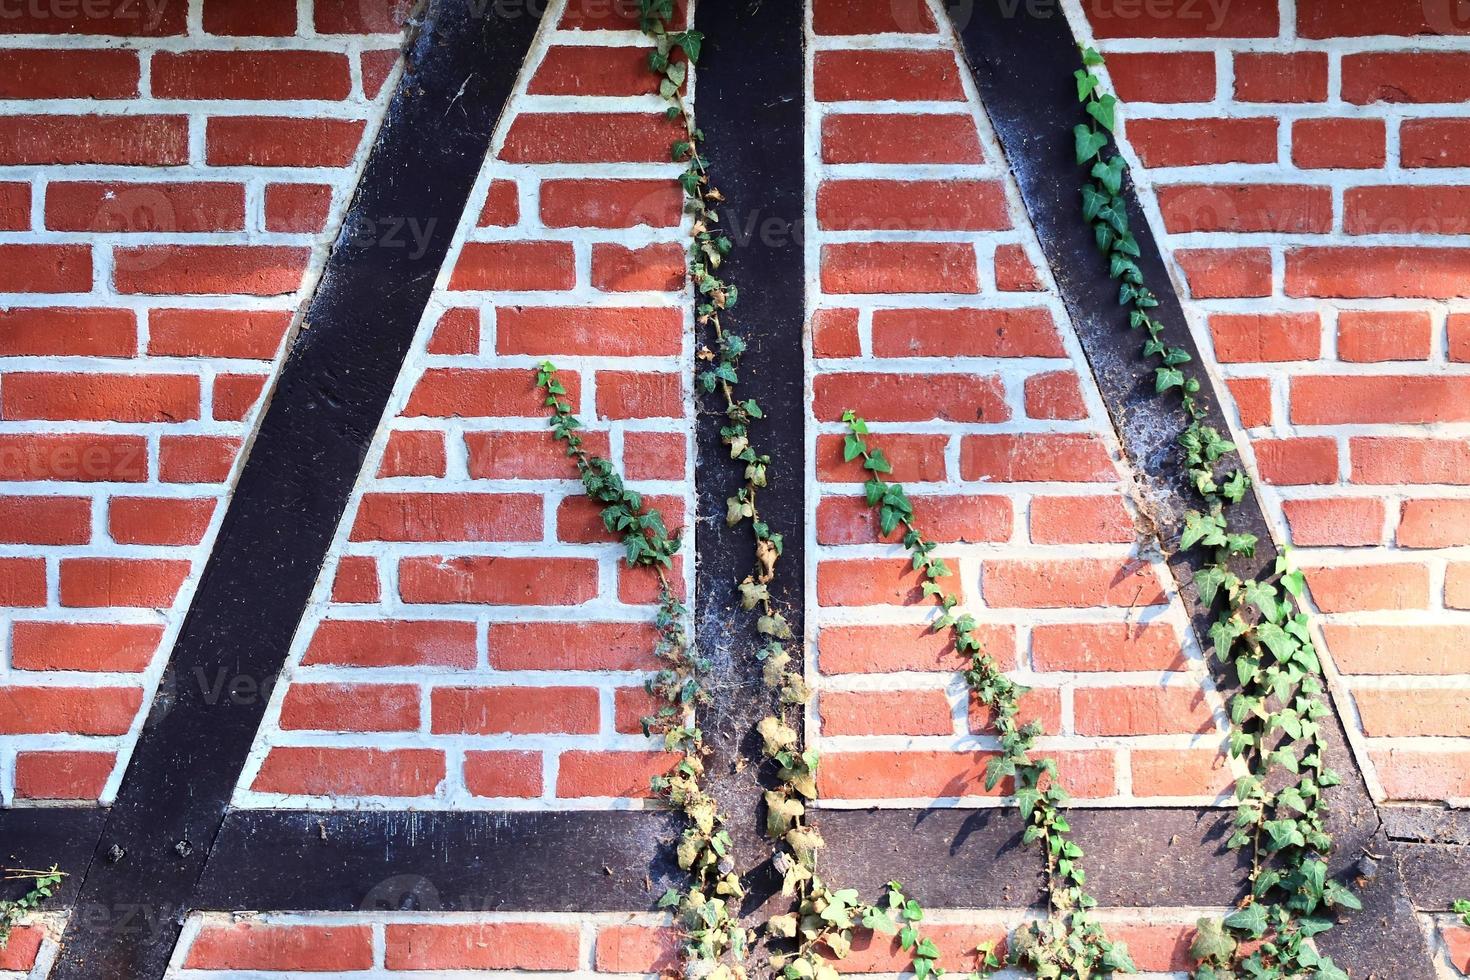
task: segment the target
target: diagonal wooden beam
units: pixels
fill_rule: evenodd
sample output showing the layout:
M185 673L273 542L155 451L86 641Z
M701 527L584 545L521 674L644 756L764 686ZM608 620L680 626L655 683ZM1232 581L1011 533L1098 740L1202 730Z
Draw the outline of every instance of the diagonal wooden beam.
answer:
M405 54L405 70L387 111L325 272L286 357L219 533L89 866L84 871L52 980L155 980L164 976L200 874L215 846L226 809L265 709L265 699L217 698L192 678L251 678L261 690L280 670L488 149L538 25L540 5L465 4L459 0L435 0ZM413 249L388 245L402 239L380 233L414 220L425 237Z

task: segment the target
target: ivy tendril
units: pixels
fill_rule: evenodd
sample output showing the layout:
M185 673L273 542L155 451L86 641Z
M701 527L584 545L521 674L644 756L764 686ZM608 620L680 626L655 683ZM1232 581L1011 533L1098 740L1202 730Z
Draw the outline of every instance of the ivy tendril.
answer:
M1020 700L1029 690L1011 680L985 650L975 632L977 625L971 614L958 612L959 596L945 590L939 581L953 574L943 559L934 555L937 547L914 525L912 504L902 485L884 479L893 469L881 448L871 445L866 421L849 409L842 417L847 426L843 454L848 463L860 459L868 477L864 484L866 504L878 512L880 530L885 537L900 529L914 570L923 574L922 593L937 605L940 615L930 623L934 632L949 632L959 653L970 658L965 678L969 688L990 711L1002 751L987 762L984 787L990 792L1008 778L1025 827L1022 844L1040 843L1046 862L1047 919L1020 928L1011 946L1011 963L1032 970L1038 978L1089 978L1136 971L1124 944L1112 942L1090 912L1098 903L1087 891L1082 849L1070 837L1071 828L1062 810L1070 798L1061 784L1055 759L1033 757L1036 739L1044 732L1039 721L1020 722Z
M52 896L56 887L66 875L54 864L47 872L18 869L4 869L0 874L0 880L11 881L32 881L33 885L26 894L15 900L0 900L0 951L5 948L12 932L24 917L38 910L45 900Z
M1190 421L1176 443L1201 506L1186 513L1178 550L1201 549L1206 564L1193 577L1202 605L1223 609L1209 632L1215 656L1233 668L1239 687L1230 700L1229 752L1246 770L1235 782L1236 815L1229 847L1250 849L1250 895L1224 920L1201 920L1192 951L1199 962L1196 980L1295 978L1346 980L1346 974L1308 940L1335 925L1334 908L1359 909L1362 904L1346 886L1329 878L1326 859L1332 847L1324 791L1341 780L1326 764L1322 670L1301 602L1306 582L1285 550L1269 576L1243 577L1234 569L1255 554L1257 537L1230 527L1228 509L1242 500L1252 484L1234 455L1237 447L1205 422L1206 413L1197 396L1202 384L1189 367L1191 356L1182 348L1169 345L1152 310L1159 305L1136 264L1140 249L1130 229L1122 188L1127 165L1117 153L1103 156L1115 127L1118 99L1102 90L1093 69L1104 61L1094 49L1082 48L1083 67L1075 72L1077 97L1090 119L1074 128L1076 160L1091 176L1081 190L1082 211L1119 287L1118 303L1127 309L1131 328L1144 331L1143 358L1152 364L1157 394L1177 393Z
M643 734L662 737L665 749L680 758L669 774L653 778L652 789L671 808L682 812L687 822L675 849L680 867L691 875L684 891L669 889L657 905L675 911L683 925L683 953L691 975L712 980L744 980L750 936L731 911L745 893L735 868L730 837L716 802L701 786L708 751L695 718L696 708L710 699L702 681L710 666L691 649L685 629L687 610L667 576L681 543L678 535L669 532L658 509L645 508L641 495L627 487L611 461L588 452L581 435L582 424L573 412L552 362L543 362L536 371L536 386L544 392L554 438L566 445L566 454L574 463L587 496L604 505L601 516L608 533L621 535L628 566L651 568L659 578L659 602L655 622L659 637L655 651L663 666L645 687L662 702L656 714L642 719Z

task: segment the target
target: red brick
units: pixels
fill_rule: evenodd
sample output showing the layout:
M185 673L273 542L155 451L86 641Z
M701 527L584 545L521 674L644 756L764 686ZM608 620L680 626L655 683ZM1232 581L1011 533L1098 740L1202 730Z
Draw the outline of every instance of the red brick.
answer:
M813 358L856 358L862 354L858 331L858 311L853 309L820 309L812 313L811 326Z
M203 26L206 33L228 36L291 36L297 33L297 6L294 0L257 0L245 6L234 0L206 0L203 10Z
M951 735L954 730L954 718L949 700L943 690L900 690L879 691L826 691L821 694L818 705L821 721L822 737L877 735Z
M656 715L661 708L665 706L665 702L661 696L648 692L643 686L616 689L614 693L614 729L621 734L642 734L642 719Z
M409 684L390 685L335 683L298 683L290 684L283 701L279 722L281 729L341 732L372 732L415 731L419 728L420 705L420 688Z
M1235 99L1241 102L1297 103L1326 101L1328 91L1328 57L1325 52L1300 51L1288 53L1237 53L1235 57Z
M464 776L466 788L475 796L493 798L532 798L543 794L542 774L544 769L540 752L512 751L467 751L465 755Z
M1338 482L1338 454L1335 440L1323 437L1263 439L1253 443L1260 477L1265 483L1277 485L1332 484Z
M1344 229L1349 234L1463 235L1470 232L1470 220L1463 216L1470 203L1470 187L1399 186L1350 187L1344 194Z
M1130 755L1133 794L1140 797L1216 796L1228 791L1233 782L1233 775L1222 751L1203 749L1132 749ZM1136 940L1131 929L1119 930L1109 927L1110 937L1128 942L1136 963L1142 969L1173 969L1173 966L1149 966L1150 960L1140 955L1134 944ZM1188 957L1188 937L1185 938L1183 969L1186 973L1194 963L1192 957ZM1179 956L1177 947L1173 947L1175 957ZM1161 956L1153 962L1163 964ZM1175 958L1169 962L1182 962Z
M469 687L459 688L439 687L433 689L431 697L432 731L436 734L597 734L600 724L599 694L595 688L543 687Z
M619 601L627 605L653 606L658 603L662 592L662 583L652 570L645 566L629 567L620 563L617 567L617 596ZM682 555L674 559L672 570L667 576L674 592L681 599L686 597L684 580L682 574Z
M362 51L360 56L363 92L369 100L376 100L381 92L386 82L400 61L401 51L397 48Z
M9 940L4 948L0 948L0 970L12 970L27 974L32 970L47 931L45 926L21 926L12 929Z
M813 26L818 35L857 35L891 33L937 33L937 27L928 9L921 0L820 0L813 8Z
M970 658L957 652L949 633L934 631L924 624L883 626L827 626L821 630L818 646L820 667L823 674L833 675L853 673L888 673L898 671L962 671L969 666ZM1008 669L1016 665L1014 627L995 624L979 624L974 634L988 654L999 664Z
M1410 499L1403 502L1395 543L1404 548L1441 548L1470 544L1470 500L1450 499Z
M1033 375L1026 378L1023 386L1026 417L1037 419L1060 420L1077 420L1088 418L1088 410L1082 394L1078 375L1071 371L1055 371Z
M113 540L121 544L189 546L201 543L215 509L215 500L208 498L146 498L114 496L108 502L108 531Z
M928 539L943 542L988 542L1009 540L1012 528L1011 502L1006 497L975 495L916 495L909 497L915 508L914 521ZM821 498L817 513L817 536L819 543L826 545L869 543L881 540L877 509L868 506L862 497L829 497ZM883 540L898 542L902 539L902 529L897 529Z
M1353 3L1348 0L1297 0L1297 35L1306 38L1362 37L1376 35L1462 34L1466 25L1455 16L1456 6L1452 3L1444 4L1426 3L1419 0L1388 0L1372 4Z
M946 449L948 437L940 435L913 435L884 433L881 445L894 468L888 479L905 483L942 481L946 479ZM844 438L839 435L818 435L817 450L817 473L820 481L861 483L867 476L857 465L844 459Z
M476 664L476 628L474 623L443 620L338 620L328 619L318 625L303 658L305 665L448 667L469 668Z
M0 735L66 733L78 735L117 736L127 733L142 702L142 689L137 687L35 687L8 685L0 688Z
M819 51L815 57L814 84L815 98L819 101L861 100L934 101L961 101L965 95L954 56L947 50L850 50L846 51Z
M239 295L272 296L293 293L299 286L310 255L310 249L280 246L210 245L157 245L116 249L114 282L119 292L170 295Z
M268 378L263 375L241 375L227 374L217 376L213 385L212 406L212 418L222 421L243 421L249 416L263 392Z
M0 244L0 292L43 293L89 292L92 288L92 263L90 247L74 245Z
M1381 610L1426 609L1429 601L1429 580L1427 567L1420 564L1375 564L1358 566L1314 567L1305 569L1312 595L1319 609L1324 613Z
M1470 484L1470 443L1459 439L1426 439L1391 437L1356 437L1349 440L1352 482L1366 484L1415 484L1438 483L1460 485Z
M1274 163L1277 159L1277 119L1267 118L1135 119L1127 123L1128 136L1145 167L1191 166L1228 163Z
M415 5L411 0L314 0L314 23L316 31L323 34L369 34L376 33L395 34L401 31Z
M414 417L544 417L544 395L535 386L533 373L526 369L430 368L424 372L410 395L404 415ZM574 411L578 410L580 391L579 376L563 371L558 377L569 393L565 397Z
M283 925L244 921L225 924L207 924L196 939L186 959L185 968L204 970L284 970L318 972L371 968L373 959L371 926L364 924L327 926Z
M15 761L15 795L17 799L96 801L101 795L114 767L116 756L109 752L23 751L17 754ZM5 964L0 960L0 970Z
M886 374L842 372L818 374L814 379L814 398L812 410L816 418L823 421L837 421L848 408L869 421L917 421L940 420L960 422L1000 422L1010 418L1003 383L999 377L954 373L922 374Z
M502 307L497 309L497 351L502 354L547 354L613 356L636 356L677 355L682 352L684 323L682 311L675 307Z
M686 435L680 432L624 432L624 473L626 478L632 480L683 480L685 476L686 450Z
M1134 541L1138 535L1133 519L1124 506L1120 496L1036 496L1029 507L1030 539L1037 544L1126 543Z
M181 165L188 162L188 121L186 116L139 115L134 116L56 115L0 116L0 165L84 164L88 163L147 166Z
M446 474L447 461L443 434L436 431L400 430L390 434L378 472L380 479L402 476L431 476L442 477Z
M1181 671L1186 667L1180 640L1173 627L1166 623L1088 623L1072 624L1038 625L1032 629L1031 653L1035 669L1039 671L1097 672L1144 671Z
M1269 232L1328 233L1332 227L1332 192L1326 187L1280 184L1177 184L1158 188L1158 200L1167 230L1172 233L1205 232Z
M178 422L198 418L200 409L198 379L191 375L133 375L45 372L27 372L4 374L0 411L6 419L75 420L133 422Z
M1364 732L1368 737L1461 737L1470 736L1470 692L1438 689L1392 690L1378 690L1360 687L1352 691Z
M389 970L574 970L578 967L579 939L575 926L537 922L475 922L450 924L428 923L389 924L386 928L386 965Z
M517 224L520 216L519 191L515 181L504 179L491 180L477 224L482 227L493 226L509 226ZM553 181L548 181L542 184L543 188Z
M1403 103L1457 103L1470 99L1470 52L1376 52L1345 54L1342 60L1342 98L1349 103L1364 104L1376 102Z
M450 308L441 315L433 330L426 347L427 354L442 355L471 354L479 352L481 323L479 310L470 308Z
M264 203L266 230L287 233L317 233L324 229L331 212L333 189L329 184L273 183L266 187Z
M237 311L206 309L154 309L148 313L148 354L160 356L207 357L272 360L279 349L291 321L290 311Z
M594 968L597 972L660 974L677 967L680 962L680 937L675 929L636 925L610 925L599 928L596 935Z
M1470 670L1470 628L1452 625L1349 626L1327 625L1324 630L1328 648L1337 667L1346 674L1376 674L1439 675L1462 674Z
M90 499L83 497L35 496L16 496L0 495L0 544L58 545L87 543L91 536Z
M1270 296L1272 288L1271 255L1267 249L1180 249L1175 251L1174 256L1185 276L1190 293L1196 299Z
M817 188L816 209L820 227L831 230L970 231L1002 230L1012 227L1003 184L993 180L918 180L910 181L865 179L861 180L825 180Z
M6 33L54 35L101 35L115 37L161 37L184 34L186 30L187 5L172 2L91 4L83 3L36 3L8 7L4 13Z
M683 193L677 183L666 179L652 180L622 179L547 179L540 186L540 212L543 223L548 227L628 228L643 225L655 227L672 227L679 223L683 205Z
M1057 688L1033 688L1020 695L1017 719L1023 725L1034 721L1042 726L1042 731L1057 732L1061 730L1061 695ZM973 734L997 735L995 710L984 704L975 693L970 691L967 722L969 731Z
M1470 563L1462 562L1449 562L1446 567L1445 583L1443 601L1446 608L1462 610L1470 609Z
M23 670L69 670L134 673L146 670L162 639L164 627L144 624L43 622L26 620L13 623L11 638L11 662L13 667Z
M852 559L848 560L826 560L818 565L817 592L819 604L825 606L902 605L930 605L933 601L923 594L921 586L926 579L920 572L915 571L906 559ZM963 599L963 590L957 574L945 580L946 589ZM952 556L946 560L952 572L958 570L958 562Z
M1114 559L1072 559L1068 560L990 560L985 563L982 580L982 588L987 604L993 607L1036 608L1054 608L1108 606L1134 607L1156 605L1166 601L1152 566L1145 562L1121 564Z
M50 480L88 482L102 481L141 482L147 477L147 444L141 436L111 436L96 434L37 434L0 434L0 479L11 481Z
M649 783L653 776L668 774L679 758L671 753L649 752L631 752L567 751L560 755L556 795L561 798L608 797L646 798L653 795Z
M1196 687L1173 686L1169 687L1131 687L1079 688L1074 693L1075 730L1081 735L1112 736L1211 732L1214 728L1214 721L1201 689Z
M206 162L213 166L239 165L281 167L344 167L352 162L365 126L363 121L324 118L233 116L209 118L206 130Z
M827 114L821 123L822 158L825 163L932 164L966 164L983 162L983 153L973 119L967 114L853 114Z
M377 603L380 598L380 584L378 579L376 559L369 556L343 556L339 561L333 581L331 601L335 603Z
M1402 360L1426 360L1430 356L1432 323L1428 313L1412 311L1342 311L1338 317L1337 351L1339 359L1352 362L1376 362Z
M56 49L0 49L0 99L122 99L138 96L140 71L138 53L127 50L95 49L62 50Z
M1317 376L1293 378L1291 382L1291 418L1294 423L1305 425L1326 425L1364 423L1432 423L1470 420L1470 378L1446 376Z
M547 49L526 90L532 95L589 96L635 96L657 91L658 79L649 69L649 49L641 46L614 46L554 45Z
M449 558L423 557L404 558L399 563L400 593L404 602L503 605L576 605L596 597L598 576L596 560L568 558L545 559L472 556Z
M1065 357L1065 351L1050 311L1043 307L979 309L882 309L873 311L872 339L874 355L879 357L954 356L994 357Z
M823 245L821 252L821 278L823 290L830 293L975 293L979 291L974 247L965 243L933 242L857 242Z
M960 458L961 478L968 481L992 480L1002 482L1112 482L1117 480L1117 472L1102 442L1094 436L1086 434L1032 434L967 435L962 441Z
M564 622L550 623L515 622L489 624L489 665L498 670L604 670L619 671L648 670L659 662L652 656L657 637L650 623L634 622L601 623L589 622Z
M60 562L60 601L62 606L77 607L113 606L167 608L171 605L190 569L190 562L182 560L112 558L66 558Z
M1000 960L1006 961L1007 927L996 924L954 924L925 922L923 934L946 951L945 962L948 968L968 971L977 966L977 948L983 944L989 945ZM851 953L844 959L830 962L840 974L901 974L912 968L913 952L902 950L898 937L867 930L858 930L855 934Z
M854 799L916 798L937 799L965 796L999 796L1011 790L1009 778L988 792L985 788L985 768L994 753L937 751L866 751L828 753L818 771L818 788L824 797ZM1112 752L1065 752L1052 754L1059 765L1063 782L1075 797L1111 796L1115 791Z
M31 214L31 186L27 183L16 181L0 181L0 231L25 231L30 229L32 223Z
M520 112L513 120L499 156L501 160L512 163L660 163L668 161L672 144L684 134L682 127L661 115L637 112L567 114L539 112Z
M1470 796L1470 753L1445 751L1437 748L1430 751L1407 749L1392 749L1369 753L1387 795L1390 800L1418 800L1439 801ZM1462 945L1457 957L1463 963L1465 955Z
M1042 291L1044 285L1024 246L1003 244L997 246L994 253L994 263L997 289L1006 292L1022 291Z
M1292 162L1303 169L1368 169L1383 167L1386 157L1386 125L1383 119L1355 118L1296 119L1292 125Z
M1242 427L1247 429L1270 425L1273 418L1273 411L1270 380L1266 378L1230 378L1225 381L1239 413Z
M536 541L542 538L542 497L531 494L406 493L368 493L363 496L351 534L352 541Z
M40 558L0 558L0 605L23 607L39 607L47 604L47 591L45 561Z
M1384 247L1306 247L1287 250L1286 293L1291 296L1360 298L1371 297L1403 297L1447 299L1470 295L1470 248Z
M1321 327L1319 313L1276 313L1212 314L1208 320L1217 358L1224 363L1273 362L1316 360L1321 354Z
M159 477L163 482L188 483L219 483L228 478L242 443L238 438L206 436L164 436L159 441Z
M464 437L468 452L468 472L472 479L574 479L576 475L575 465L554 442L549 432L492 431L488 432L467 432ZM606 456L608 451L607 433L583 431L584 447L595 454Z
M607 291L646 291L669 292L682 290L685 280L685 254L682 247L674 243L660 243L633 249L616 243L593 243L591 257L591 282L596 289Z
M160 51L151 60L152 93L157 98L220 100L342 100L348 96L351 88L348 59L344 54L322 51L282 50L232 51Z
M1278 8L1274 0L1238 0L1217 7L1185 0L1165 0L1153 3L1131 2L1127 0L1085 0L1084 9L1098 39L1139 37L1165 38L1275 37L1279 30Z
M318 796L369 796L420 797L432 795L445 779L445 758L442 752L428 749L380 749L277 746L271 749L250 788L255 792ZM300 969L300 962L295 962L290 967Z
M528 241L524 242L469 242L464 245L450 279L450 290L486 290L509 291L561 290L574 288L576 281L573 251L570 242Z
M1404 119L1400 127L1400 160L1404 167L1470 167L1470 119L1452 118L1448 119Z
M598 418L611 419L682 418L685 414L685 399L682 374L676 373L627 371L599 371L596 376L596 405Z
M1444 927L1441 932L1450 961L1462 974L1470 975L1470 928ZM1466 765L1466 772L1470 775L1470 765ZM1466 778L1465 784L1470 786L1470 778Z
M1107 57L1107 66L1116 96L1125 103L1164 103L1201 102L1213 99L1216 89L1215 56L1213 52L1163 52L1151 51L1146 53L1110 53Z
M1298 547L1369 546L1382 544L1385 515L1383 501L1371 498L1292 499L1283 502L1282 507L1290 529L1292 543Z
M640 6L637 0L568 0L559 27L566 30L633 30L639 28ZM681 30L686 23L687 5L683 0L675 0L673 7L673 18L664 24L668 30Z

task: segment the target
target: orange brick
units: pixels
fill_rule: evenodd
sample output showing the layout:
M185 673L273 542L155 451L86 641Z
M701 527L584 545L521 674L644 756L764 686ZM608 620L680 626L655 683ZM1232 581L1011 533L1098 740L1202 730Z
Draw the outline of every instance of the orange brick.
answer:
M990 560L985 562L982 579L982 589L987 603L993 607L1039 608L1110 606L1134 607L1156 605L1166 601L1152 566L1145 562L1134 566L1107 559L1075 559L1071 560Z
M1029 528L1031 541L1040 544L1106 543L1126 543L1134 541L1138 535L1133 519L1124 506L1121 498L1114 496L1039 496L1032 499L1029 511Z
M1204 733L1214 730L1215 723L1200 688L1189 686L1131 687L1079 688L1074 693L1075 728L1079 735L1120 736L1180 733Z
M373 964L372 931L369 925L312 926L300 925L280 925L246 921L227 924L209 924L200 932L186 958L186 968L204 970L278 970L311 971L365 970Z
M270 750L252 786L253 791L296 795L421 797L432 795L445 779L445 760L443 752L426 749L403 749L385 750L361 748L279 747ZM292 964L292 969L300 969L300 964Z
M1181 640L1172 626L1165 623L1142 624L1130 623L1089 623L1085 624L1046 624L1033 627L1031 645L1032 662L1038 671L1071 671L1090 672L1113 671L1177 671L1185 669Z
M1461 737L1470 736L1470 692L1438 689L1389 690L1358 687L1352 692L1365 733L1370 737L1403 737L1426 736Z
M1130 755L1133 793L1140 797L1216 796L1228 791L1233 783L1233 774L1222 751L1203 749L1132 749ZM1140 968L1148 969L1138 960Z
M1004 434L967 436L962 439L960 462L961 478L969 481L1029 482L1053 481L1064 482L1114 482L1117 478L1117 472L1105 447L1097 437L1087 434L1038 434L1017 435Z
M302 659L306 665L472 667L476 662L476 628L474 623L439 620L327 620L319 624Z
M824 561L818 566L817 591L820 604L826 606L895 605L918 605L932 602L922 592L923 575L915 570L907 559L853 559ZM946 580L945 585L949 591L963 599L963 590L955 576ZM952 571L958 569L958 561L949 557L946 561Z
M1470 628L1450 625L1352 626L1329 624L1323 628L1328 648L1334 661L1344 674L1389 674L1434 675L1470 673Z
M813 411L818 420L837 421L849 408L870 421L920 421L995 422L1008 420L1010 416L1001 379L994 376L950 373L936 374L886 374L841 372L819 374L813 379L814 391Z
M1318 607L1323 613L1386 610L1426 609L1429 598L1429 580L1427 567L1419 564L1375 564L1359 566L1317 567L1305 569L1312 596Z
M541 753L521 751L469 751L465 752L464 775L466 787L474 796L492 798L531 798L540 796L543 791L543 766Z
M432 690L431 703L432 731L437 734L595 734L599 728L599 695L595 688L535 687L461 687L454 688L440 687Z
M386 928L386 965L389 970L575 970L578 965L579 940L575 927L542 923L497 922L454 924L423 923L389 924Z
M668 774L677 762L677 757L668 753L627 751L623 752L567 751L560 756L557 784L557 797L564 798L606 797L642 798L653 796L649 781L655 776Z
M971 658L956 651L949 633L932 631L927 625L901 626L828 626L822 629L818 642L820 668L823 674L880 673L900 671L961 671L968 668ZM990 657L1008 670L1016 665L1014 627L981 623L973 633Z
M822 736L895 735L948 735L954 732L954 719L948 698L942 690L889 690L885 691L826 691L821 694L818 706L821 719Z
M1385 510L1382 500L1367 498L1335 498L1288 500L1283 502L1282 507L1291 532L1292 543L1298 546L1364 546L1381 544L1383 537Z

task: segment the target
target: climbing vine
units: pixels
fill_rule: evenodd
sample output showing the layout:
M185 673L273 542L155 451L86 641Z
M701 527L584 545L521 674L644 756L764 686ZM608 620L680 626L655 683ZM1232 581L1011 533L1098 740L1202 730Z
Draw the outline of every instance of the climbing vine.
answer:
M1119 288L1118 303L1127 310L1130 326L1145 335L1141 356L1152 365L1156 393L1179 396L1189 421L1177 445L1199 503L1187 513L1177 548L1200 551L1204 565L1193 577L1202 605L1221 609L1209 633L1216 658L1232 670L1239 687L1230 700L1229 752L1246 770L1235 782L1236 815L1228 846L1247 849L1251 858L1250 893L1224 921L1202 920L1193 947L1199 979L1304 977L1345 980L1346 974L1308 941L1335 925L1334 908L1359 909L1362 904L1346 886L1328 877L1327 857L1333 844L1326 827L1325 790L1341 780L1326 764L1322 670L1301 604L1305 581L1284 552L1269 576L1253 577L1235 571L1256 552L1257 537L1231 527L1228 509L1243 500L1251 484L1234 455L1236 447L1206 421L1189 353L1164 341L1163 326L1152 311L1159 305L1136 263L1140 250L1130 227L1122 188L1127 165L1117 153L1104 155L1114 129L1118 100L1100 89L1100 78L1090 70L1103 62L1096 50L1082 49L1083 67L1075 72L1077 97L1090 120L1074 127L1076 162L1090 174L1081 191L1082 212Z
M957 611L960 597L944 589L940 581L952 574L944 560L934 554L936 547L913 522L913 508L902 485L884 480L893 467L880 448L870 445L867 422L849 410L842 417L848 428L843 455L850 462L860 459L868 477L864 485L866 503L878 512L880 531L886 536L901 528L913 569L923 575L922 592L936 604L940 615L932 621L932 630L949 632L958 651L970 660L965 676L969 687L990 711L1002 750L986 764L985 788L992 791L1007 778L1024 824L1023 844L1040 843L1045 859L1049 917L1019 930L1012 945L1012 961L1042 978L1107 976L1115 971L1135 972L1124 944L1113 944L1090 913L1097 901L1086 891L1082 849L1069 838L1070 827L1062 811L1068 801L1054 759L1032 757L1043 726L1035 720L1022 722L1020 700L1028 690L1012 681L988 654L975 633L976 623L971 615Z
M32 881L33 885L25 895L15 900L0 900L0 950L5 949L12 931L26 915L38 910L45 900L51 897L55 889L65 875L54 864L47 872L5 869L0 880L11 881Z

